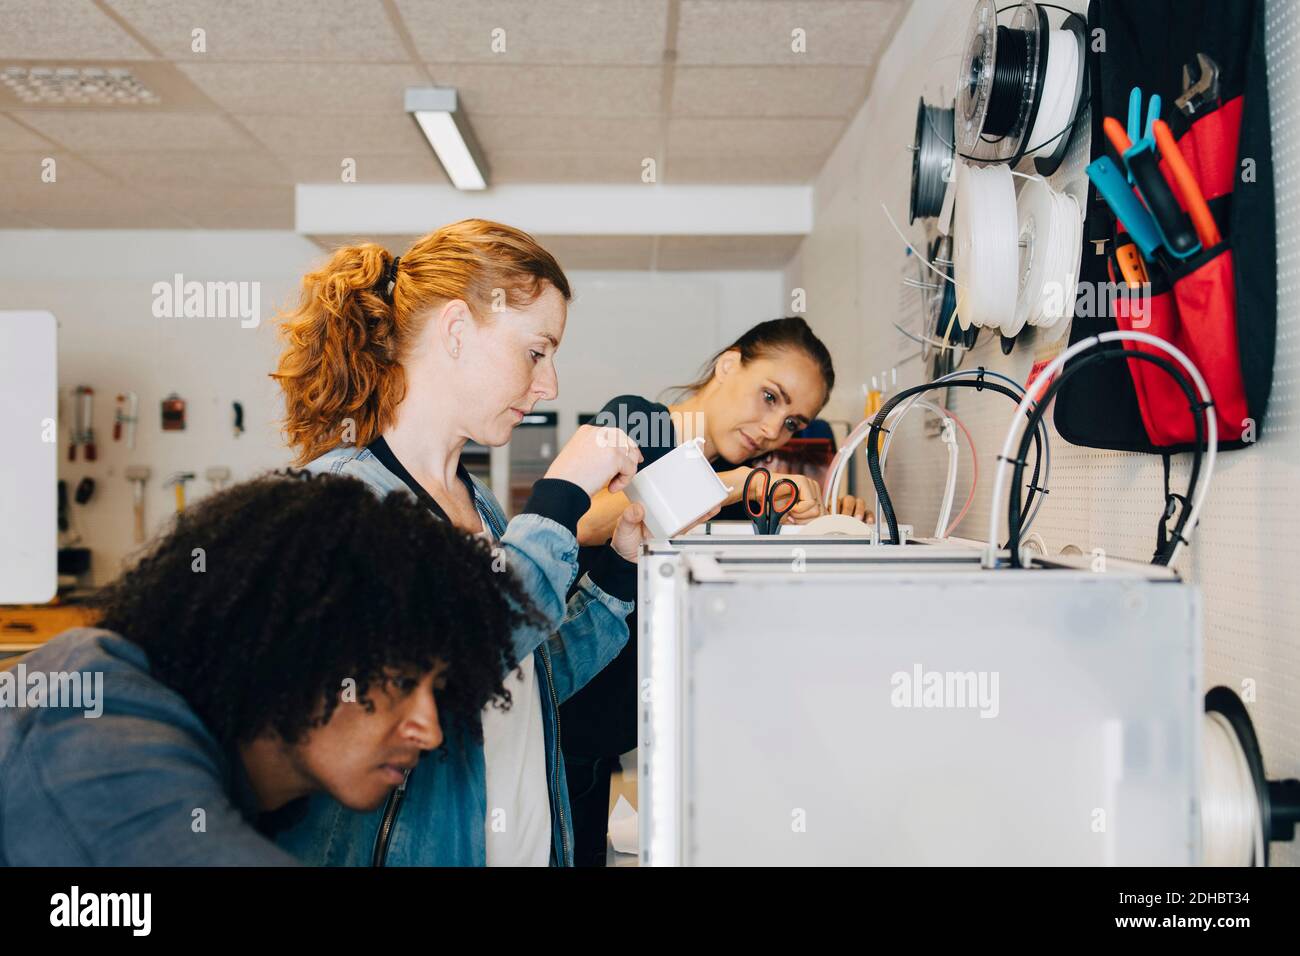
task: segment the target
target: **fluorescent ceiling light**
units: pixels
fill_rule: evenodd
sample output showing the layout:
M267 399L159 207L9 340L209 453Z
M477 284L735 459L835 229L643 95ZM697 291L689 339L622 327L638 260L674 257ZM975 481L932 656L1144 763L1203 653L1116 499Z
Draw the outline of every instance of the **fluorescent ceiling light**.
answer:
M412 114L435 152L451 182L458 190L481 190L487 188L486 165L463 111L459 109L457 91L453 88L431 88L408 88L405 97L405 110Z

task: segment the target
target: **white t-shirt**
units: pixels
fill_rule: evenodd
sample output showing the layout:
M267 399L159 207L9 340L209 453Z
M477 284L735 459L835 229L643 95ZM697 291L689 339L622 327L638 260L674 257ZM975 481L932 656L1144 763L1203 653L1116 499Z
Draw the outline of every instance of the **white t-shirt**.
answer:
M489 703L482 715L486 778L486 866L548 866L550 858L552 835L540 685L531 653L503 682L513 698L510 709L504 712ZM492 541L492 537L486 526L480 536Z

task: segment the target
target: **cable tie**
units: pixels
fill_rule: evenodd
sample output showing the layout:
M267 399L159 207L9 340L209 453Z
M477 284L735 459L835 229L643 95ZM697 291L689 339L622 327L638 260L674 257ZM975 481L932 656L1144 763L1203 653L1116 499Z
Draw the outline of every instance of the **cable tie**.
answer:
M1000 460L1023 467L1027 467L1027 461L1023 459L1011 458L1005 457L1000 454L996 457Z
M977 371L976 384L977 392L983 389L985 382L985 374L986 370L984 366L979 366Z
M1207 410L1214 407L1215 403L1212 399L1195 403L1190 406L1193 412Z
M1028 490L1044 495L1050 494L1050 489L1034 484L1030 484L1026 486Z

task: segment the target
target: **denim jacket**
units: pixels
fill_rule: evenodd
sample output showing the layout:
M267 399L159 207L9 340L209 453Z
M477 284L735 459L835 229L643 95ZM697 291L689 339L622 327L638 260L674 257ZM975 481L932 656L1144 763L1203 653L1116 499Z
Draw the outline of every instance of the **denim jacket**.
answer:
M543 496L536 490L526 509L507 524L499 503L485 485L472 477L476 509L504 553L505 561L550 627L545 631L530 627L519 628L512 637L517 660L533 653L541 694L552 827L552 865L572 866L572 831L564 764L561 752L558 707L609 663L629 639L625 617L634 609L635 567L610 550L603 567L585 574L569 598L577 572L576 522L581 513L537 503ZM304 820L276 837L280 845L306 863L318 865L371 865L383 835L387 840L382 865L456 866L486 864L486 776L483 746L474 729L448 721L442 747L426 755L384 806L367 814L350 811L324 795L313 796ZM328 452L307 465L308 470L352 476L366 482L378 495L412 491L369 450L349 446ZM585 496L577 487L561 481L569 493Z
M78 628L64 632L25 657L19 665L28 677L40 673L43 681L78 679L76 699L49 697L43 706L0 706L0 866L287 866L298 862L264 836L253 790L237 754L222 748L184 698L153 676L145 650L118 634L97 628ZM5 675L11 682L20 675L17 669ZM25 688L19 691L28 702L32 697Z

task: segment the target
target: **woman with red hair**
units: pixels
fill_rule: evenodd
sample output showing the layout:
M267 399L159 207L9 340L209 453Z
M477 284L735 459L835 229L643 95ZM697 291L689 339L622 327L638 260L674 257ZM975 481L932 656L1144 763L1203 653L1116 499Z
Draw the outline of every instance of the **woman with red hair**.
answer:
M287 436L306 469L357 477L382 496L395 491L413 496L459 529L491 539L503 569L514 574L548 626L521 628L512 637L519 668L506 679L507 707L485 707L480 719L444 727L445 747L410 771L379 811L358 814L325 797L314 800L305 819L281 837L281 844L309 863L332 865L572 865L572 835L557 713L559 705L615 657L628 639L626 620L636 596L634 562L645 531L639 504L621 509L609 541L589 570L578 578L576 526L597 491L619 492L635 472L642 454L617 428L582 427L559 453L522 512L508 522L490 490L470 475L459 459L466 441L502 446L536 403L557 397L555 355L563 336L571 290L558 262L530 236L516 229L484 220L464 220L422 237L398 258L374 243L340 248L323 268L304 277L302 303L283 320L284 348L275 376L285 395ZM348 595L325 595L322 600L347 601Z

